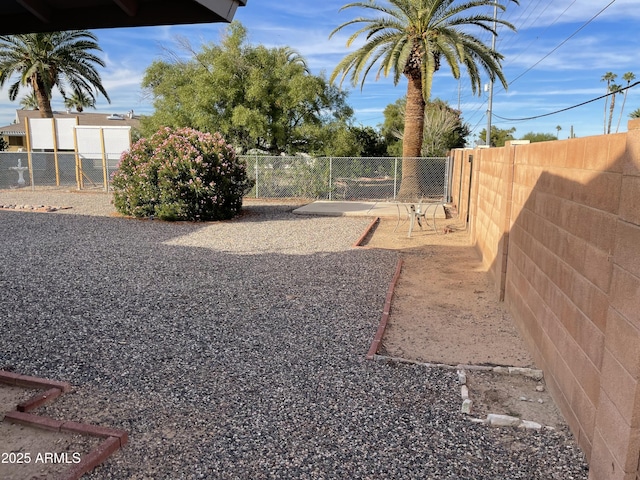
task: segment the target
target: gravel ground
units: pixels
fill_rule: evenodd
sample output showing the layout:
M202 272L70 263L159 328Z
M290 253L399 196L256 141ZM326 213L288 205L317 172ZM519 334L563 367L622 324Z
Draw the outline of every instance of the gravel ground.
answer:
M128 430L131 443L86 477L92 479L250 479L587 479L584 459L568 431L497 429L475 424L461 413L457 374L415 365L365 361L364 357L374 335L397 258L395 252L350 248L370 219L298 217L290 213L292 206L252 204L240 219L214 224L168 223L96 216L107 211L105 196L100 196L93 212L89 194L74 214L0 211L3 240L0 255L0 332L0 368L71 382L75 390L40 410L42 414ZM11 199L0 191L0 203Z

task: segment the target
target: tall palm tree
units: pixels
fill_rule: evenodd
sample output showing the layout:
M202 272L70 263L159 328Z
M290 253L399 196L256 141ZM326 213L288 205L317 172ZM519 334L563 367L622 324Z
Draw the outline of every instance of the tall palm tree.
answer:
M621 78L627 82L627 88L624 92L623 100L618 121L616 129L617 134L619 129L621 120L625 106L629 87L632 81L636 79L635 73L631 72L626 72Z
M352 84L357 85L362 78L361 89L368 74L375 64L380 64L376 75L393 73L393 78L396 85L404 75L408 80L403 145L403 174L399 197L406 198L421 196L418 160L422 147L425 106L430 97L434 74L439 70L443 59L448 64L455 79L460 79L461 66L465 67L469 75L473 93L481 94L482 89L481 70L487 73L491 80L499 79L506 89L508 85L502 72L500 62L503 56L483 43L479 38L469 33L470 27L476 27L495 35L494 25L500 24L515 30L511 24L486 13L489 7L505 10L506 5L493 0L467 0L462 2L454 0L370 0L346 4L340 9L359 8L374 12L378 15L371 18L360 17L342 24L330 34L330 38L346 27L356 24L363 25L347 40L347 48L361 35L365 36L366 44L344 57L334 70L330 80L334 81L341 74L341 84L349 73Z
M99 92L110 102L108 95L102 84L96 65L104 68L105 64L93 51L102 51L97 43L97 37L87 30L11 35L0 35L0 86L4 86L16 73L19 77L9 88L9 100L14 101L21 87L30 86L36 95L41 118L52 118L51 97L54 86L66 97L66 89L70 88L73 92L83 92L95 102L95 92Z
M612 81L613 83L618 76L612 72L607 72L601 77L601 81L606 81L607 85L606 88L606 92L608 95L611 91L611 87ZM607 132L607 110L609 95L605 96L604 113L604 120L603 133L606 134Z

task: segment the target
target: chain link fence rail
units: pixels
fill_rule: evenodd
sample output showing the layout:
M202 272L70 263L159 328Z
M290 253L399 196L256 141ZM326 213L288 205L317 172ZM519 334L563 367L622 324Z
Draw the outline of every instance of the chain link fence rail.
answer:
M266 156L240 156L246 161L248 174L255 182L253 189L246 195L258 198L273 198L296 197L315 199L340 200L376 200L380 201L396 199L402 183L403 159L391 157L336 157ZM423 197L435 200L449 200L450 164L448 157L427 157L414 159L418 162L418 173L417 177Z
M338 200L372 200L383 201L396 199L402 185L403 159L391 157L317 157L295 156L240 156L242 160L246 161L248 176L254 180L254 187L246 196L258 198L296 198ZM0 152L0 189L30 187L55 187L108 190L111 177L117 168L119 154L83 154L55 152ZM451 171L449 159L444 157L416 158L418 165L418 181L423 198L440 201L449 199Z

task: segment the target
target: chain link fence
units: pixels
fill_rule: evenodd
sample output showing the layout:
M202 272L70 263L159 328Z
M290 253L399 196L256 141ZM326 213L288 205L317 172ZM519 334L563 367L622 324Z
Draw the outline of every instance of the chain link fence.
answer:
M248 174L255 182L255 186L247 195L258 198L270 198L297 197L315 199L340 200L395 200L401 188L404 162L402 158L386 157L347 157L255 156L242 156L248 166ZM448 200L450 189L450 161L445 157L414 158L417 164L416 177L422 197L437 200Z
M116 169L118 160L111 155L103 157L101 153L79 155L73 152L0 152L0 189L31 187L32 189L38 187L75 187L79 189L99 189L108 190L111 176Z
M402 158L384 157L323 157L285 156L240 156L247 164L248 175L256 182L247 196L258 198L296 198L338 200L393 200L397 198L402 184L404 162ZM75 187L79 189L99 189L108 190L111 177L117 167L118 159L112 155L91 154L32 152L0 152L0 189L31 187ZM450 163L448 157L416 158L417 165L416 175L422 197L435 200L449 200Z

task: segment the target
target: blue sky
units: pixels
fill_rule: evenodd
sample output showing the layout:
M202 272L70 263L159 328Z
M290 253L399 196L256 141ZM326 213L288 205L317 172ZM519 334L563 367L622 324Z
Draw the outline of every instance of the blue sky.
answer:
M591 100L605 93L606 85L600 78L608 71L618 74L617 84L624 84L622 74L633 71L640 81L640 10L634 0L521 0L519 6L512 3L501 17L517 26L517 33L500 28L496 48L504 55L503 70L510 84L508 92L496 83L493 104L493 124L501 128L517 127L517 139L528 132L558 133L556 127L560 125L559 138L568 138L572 125L576 136L597 135L603 133L604 99L558 114L530 120L517 120L546 114ZM338 10L348 1L336 0L283 2L279 0L249 0L246 7L239 8L235 18L248 28L250 43L271 46L291 46L305 57L313 73L325 72L328 76L337 63L348 51L345 46L348 30L328 40L329 33L338 25L356 17L359 13L356 9ZM110 105L101 97L97 104L97 112L125 113L132 109L137 113L152 113L151 101L139 87L145 69L153 60L166 58L167 50L178 50L176 38L185 37L196 47L204 43L218 42L225 24L200 25L96 30L107 66L100 74L112 101ZM474 138L487 124L488 93L473 97L467 76L459 82L453 78L447 66L443 65L434 82L432 98L439 98L462 110L464 120L471 126ZM376 79L374 71L362 90L347 84L342 86L350 90L349 102L355 110L356 124L375 126L382 123L384 107L405 94L406 81L394 86L391 78ZM12 122L19 104L9 102L6 88L0 90L0 125ZM640 107L640 85L629 90L619 131L625 131L629 112ZM61 100L58 94L53 103L54 109L63 109ZM619 112L616 107L612 130L616 130ZM490 43L490 35L482 32L481 37ZM622 96L615 101L620 107Z

